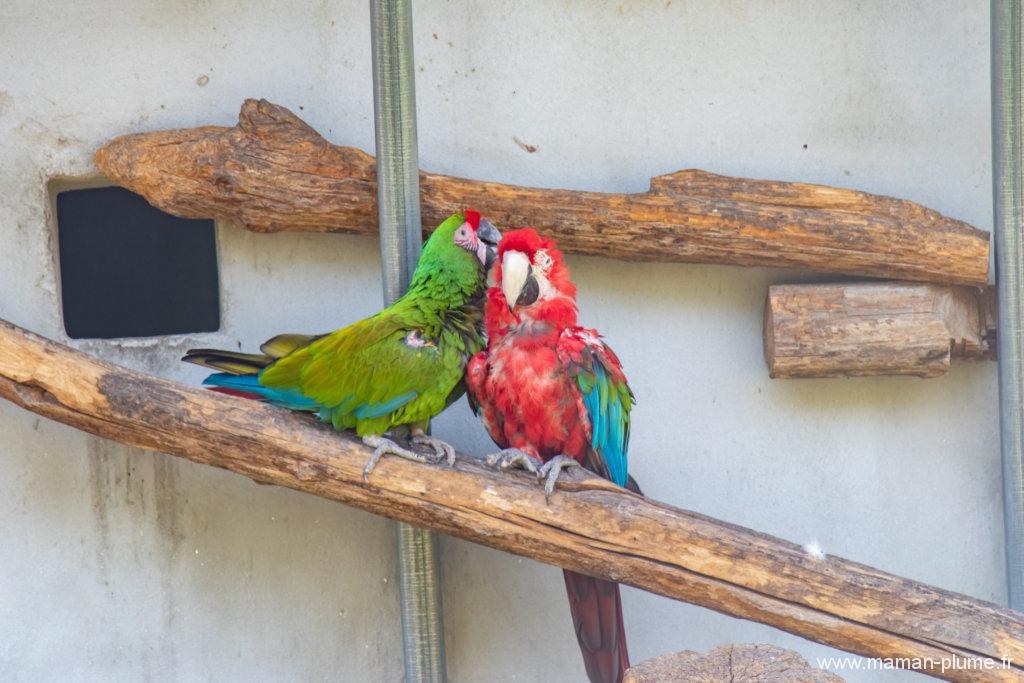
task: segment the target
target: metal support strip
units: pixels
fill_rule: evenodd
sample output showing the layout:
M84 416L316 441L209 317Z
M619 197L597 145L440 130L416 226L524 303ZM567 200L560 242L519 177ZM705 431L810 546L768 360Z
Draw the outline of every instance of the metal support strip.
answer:
M1022 202L1024 198L1022 154L1022 129L1024 122L1022 103L1022 0L991 0L993 178L994 226L998 304L998 344L1001 448L1003 468L1005 533L1009 605L1016 610L1024 610L1024 325L1024 255L1022 251Z

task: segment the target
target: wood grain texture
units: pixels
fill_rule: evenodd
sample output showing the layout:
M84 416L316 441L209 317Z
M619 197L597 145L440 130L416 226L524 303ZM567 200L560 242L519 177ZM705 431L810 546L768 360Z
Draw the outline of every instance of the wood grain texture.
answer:
M777 285L770 287L766 302L764 322L764 354L772 378L807 378L886 375L938 376L947 373L952 358L995 359L995 289L900 282L831 284Z
M988 283L989 234L911 202L845 189L806 184L729 178L694 169L653 178L647 193L615 194L524 187L421 172L421 203L425 232L452 213L469 206L479 209L501 229L532 226L557 238L565 251L630 260L677 261L756 266L795 267L830 272L923 281L981 284ZM229 220L258 232L289 230L377 234L375 159L361 150L332 145L287 109L263 100L246 100L234 128L214 126L128 135L115 139L95 152L96 165L107 178L147 198L152 204L177 216Z
M461 456L455 468L423 465L385 457L366 483L360 473L369 453L361 444L307 417L265 405L178 384L108 364L0 320L0 396L41 415L132 446L169 453L238 473L261 483L281 485L544 562L631 585L738 617L762 622L818 642L867 656L932 658L929 673L955 681L1024 680L1024 614L834 557L817 559L795 544L635 495L599 478L570 473L548 504L537 482L519 474L499 474L483 469L472 459ZM942 657L1009 657L1016 665L1010 669L940 671Z
M688 651L663 655L632 666L625 674L623 683L663 683L667 682L710 683L844 683L844 679L834 674L811 667L802 656L795 652L771 645L751 644L731 644L717 647L706 654Z

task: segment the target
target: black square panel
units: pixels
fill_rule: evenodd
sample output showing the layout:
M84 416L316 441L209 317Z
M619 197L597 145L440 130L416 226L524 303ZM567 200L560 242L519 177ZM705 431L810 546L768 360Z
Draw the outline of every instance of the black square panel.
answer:
M120 187L62 191L56 197L64 323L69 338L100 338L133 337L215 331L220 327L218 270L213 220L178 219L151 206L140 196Z

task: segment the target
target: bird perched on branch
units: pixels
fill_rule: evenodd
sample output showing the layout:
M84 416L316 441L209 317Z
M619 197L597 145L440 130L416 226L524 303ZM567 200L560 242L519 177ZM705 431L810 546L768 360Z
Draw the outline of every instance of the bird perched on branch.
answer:
M203 383L216 391L264 401L287 409L313 413L339 430L352 428L374 452L364 471L365 478L384 454L392 454L423 463L431 459L388 438L407 430L413 443L426 445L434 450L434 459L454 462L455 452L449 444L426 434L431 419L463 394L466 362L484 347L482 311L486 273L494 258L500 232L476 211L468 210L445 219L426 242L406 294L379 313L332 333L320 335L281 334L261 345L261 355L209 349L189 350L182 360L220 371L207 377Z
M467 369L467 396L492 438L502 450L486 460L493 466L523 468L546 480L545 491L550 496L561 469L579 465L615 483L640 492L627 472L627 450L633 397L617 357L595 331L577 326L576 290L554 241L542 237L530 228L508 232L498 246L498 261L491 272L485 312L488 347L472 358ZM619 682L629 665L618 584L565 570L564 575L574 623L590 681L605 683Z

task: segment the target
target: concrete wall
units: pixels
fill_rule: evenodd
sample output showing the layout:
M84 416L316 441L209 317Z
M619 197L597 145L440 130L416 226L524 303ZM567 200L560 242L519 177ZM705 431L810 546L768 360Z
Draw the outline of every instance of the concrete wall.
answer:
M415 18L421 161L430 170L531 185L615 191L643 191L650 176L688 167L744 176L829 183L908 198L984 228L990 228L988 14L982 2L573 2L497 3L417 2ZM260 486L230 474L104 442L0 403L0 676L6 680L157 679L161 680L330 679L395 681L402 677L392 526L387 521L298 493ZM946 378L769 381L761 357L761 308L767 284L805 277L776 271L572 258L584 323L600 328L623 359L637 396L631 469L650 496L800 542L819 541L826 551L987 600L1005 600L994 364L957 365ZM4 0L0 10L0 317L63 341L48 180L92 174L91 152L116 133L231 122L246 96L262 96L292 108L333 141L373 150L368 13L366 0L312 2ZM220 225L223 325L219 333L149 340L77 342L80 349L163 376L197 383L203 373L176 361L189 346L254 346L275 332L328 330L375 310L381 299L376 240L326 235L255 235ZM444 538L446 628L452 681L583 679L558 570ZM835 652L760 626L626 588L624 598L633 659L730 642L768 642L799 649L811 658ZM436 431L476 454L491 446L462 404L442 416ZM863 674L849 680L904 680L913 674ZM527 154L512 137L539 148Z

